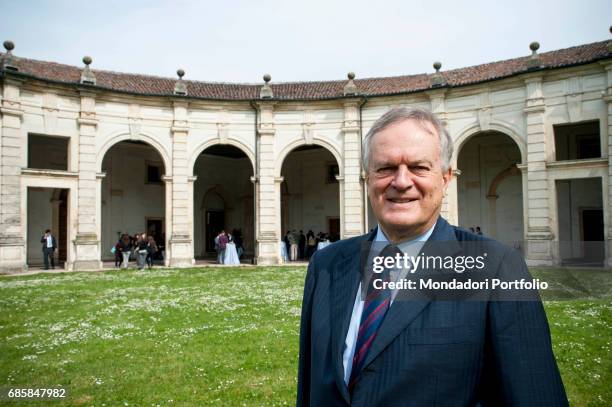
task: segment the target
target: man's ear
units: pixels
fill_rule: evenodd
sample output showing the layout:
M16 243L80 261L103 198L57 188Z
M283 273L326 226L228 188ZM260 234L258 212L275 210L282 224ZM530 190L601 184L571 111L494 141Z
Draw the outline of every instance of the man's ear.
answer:
M444 190L445 188L445 191L453 177L453 172L452 167L448 166L450 167L445 171L442 174L444 182Z

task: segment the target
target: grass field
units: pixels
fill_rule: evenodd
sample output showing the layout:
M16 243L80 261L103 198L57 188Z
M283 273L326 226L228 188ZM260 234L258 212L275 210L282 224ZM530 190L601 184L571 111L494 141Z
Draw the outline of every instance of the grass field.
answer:
M299 320L304 268L259 268L158 269L151 271L120 271L0 277L0 387L5 391L10 387L66 387L69 395L61 402L9 402L0 399L0 405L164 406L181 405L293 405L295 397ZM611 321L612 311L610 296L604 298L546 302L546 308L551 326L555 351L571 404L577 406L603 406L612 403ZM537 271L543 275L550 271Z

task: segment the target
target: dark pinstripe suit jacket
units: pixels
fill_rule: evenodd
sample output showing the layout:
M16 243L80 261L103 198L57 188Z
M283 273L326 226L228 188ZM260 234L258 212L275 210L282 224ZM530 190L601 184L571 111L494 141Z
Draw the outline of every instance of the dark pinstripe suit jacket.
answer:
M342 357L354 301L360 280L360 251L364 241L373 239L374 233L338 242L317 253L310 262L305 284L301 322L297 401L298 406L470 406L564 406L568 403L552 350L548 325L541 301L395 301L389 310L369 351L365 364L351 395L343 379ZM512 255L512 250L500 244L496 253L489 253L489 267L513 268L512 272L529 276L523 259ZM448 224L440 217L429 240L456 242L483 238Z

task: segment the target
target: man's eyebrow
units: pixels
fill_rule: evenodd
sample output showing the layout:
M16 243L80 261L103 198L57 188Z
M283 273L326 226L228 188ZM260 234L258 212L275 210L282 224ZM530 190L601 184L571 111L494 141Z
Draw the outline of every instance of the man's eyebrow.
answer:
M371 164L375 167L398 166L397 162L390 160L386 160L384 161L376 161ZM433 163L429 160L424 159L420 159L418 160L412 161L407 164L410 166L418 165L422 164L426 164L433 167Z
M433 163L429 160L418 160L410 164L413 165L426 164L430 166L433 166Z
M371 164L375 167L379 167L396 166L397 164L397 163L393 161L387 160L383 161L375 161Z

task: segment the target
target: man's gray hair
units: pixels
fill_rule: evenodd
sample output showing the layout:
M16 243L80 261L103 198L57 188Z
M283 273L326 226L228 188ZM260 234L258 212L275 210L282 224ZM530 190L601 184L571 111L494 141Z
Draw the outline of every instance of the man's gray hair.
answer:
M440 142L440 155L442 163L442 172L446 171L450 166L453 153L453 142L448 132L438 117L431 112L425 109L413 107L394 107L388 111L375 122L363 139L362 148L362 162L363 168L367 173L369 163L371 146L372 140L375 135L392 125L408 120L414 120L421 124L428 123L432 125L436 132Z

